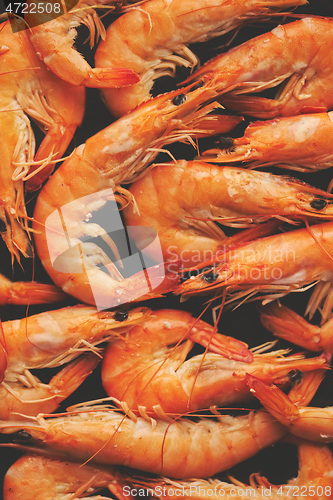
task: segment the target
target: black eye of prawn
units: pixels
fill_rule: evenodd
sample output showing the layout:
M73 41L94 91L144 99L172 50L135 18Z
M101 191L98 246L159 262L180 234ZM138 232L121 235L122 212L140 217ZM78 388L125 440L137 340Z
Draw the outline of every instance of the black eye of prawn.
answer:
M220 137L218 141L218 146L222 149L229 149L233 146L234 142L233 138L229 137Z
M17 432L16 431L15 436L16 438L22 441L28 441L33 438L32 437L31 434L26 431L21 430Z
M0 233L4 233L7 232L7 227L5 222L1 219L0 220Z
M202 275L204 276L202 276L205 281L210 284L210 283L214 283L218 278L218 274L216 274L213 270L208 273Z
M315 199L310 202L310 206L316 210L320 210L326 207L327 203L328 203L327 200L320 198L316 198L318 199Z
M178 106L182 104L186 101L186 96L183 92L182 94L177 95L173 98L172 103L176 106Z
M288 375L290 382L297 384L300 383L303 377L303 373L299 370L296 369L289 371Z
M114 317L116 321L122 322L127 320L129 315L128 311L124 310L121 310L116 312Z

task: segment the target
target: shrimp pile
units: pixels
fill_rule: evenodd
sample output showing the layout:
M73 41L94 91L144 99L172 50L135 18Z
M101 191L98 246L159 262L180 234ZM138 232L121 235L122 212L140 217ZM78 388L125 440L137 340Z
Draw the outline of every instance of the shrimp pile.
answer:
M0 216L3 256L0 266L0 445L23 455L4 473L4 500L26 498L63 500L149 497L155 499L182 497L243 498L246 490L255 498L285 498L296 492L321 500L332 497L332 373L330 366L333 353L333 199L330 169L332 162L332 76L333 16L333 9L326 0L256 0L152 0L139 2L118 0L70 0L37 4L30 0L25 4L24 21L4 15L0 27L0 122L3 130L1 146ZM269 455L278 462L276 450L297 444L299 465L277 479L271 476ZM90 32L90 46L79 54L82 23ZM280 174L279 167L295 170L295 178ZM93 68L93 46L100 39ZM286 458L296 459L296 447ZM0 460L0 467L8 468L7 460Z

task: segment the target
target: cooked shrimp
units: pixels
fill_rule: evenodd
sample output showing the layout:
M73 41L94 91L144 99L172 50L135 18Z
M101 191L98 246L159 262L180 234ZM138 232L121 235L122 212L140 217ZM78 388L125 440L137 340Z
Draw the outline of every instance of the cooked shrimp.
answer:
M113 338L125 332L134 325L143 320L149 311L145 308L139 308L131 310L106 311L100 312L94 308L82 305L78 305L53 311L45 312L18 320L8 321L2 323L4 343L7 354L7 362L6 381L17 381L28 369L51 367L56 367L77 357L82 351L91 349L97 344L107 339Z
M321 326L312 325L299 315L285 306L274 302L261 308L261 321L264 327L274 334L309 350L319 352L317 351L333 352L333 319L329 320Z
M103 91L110 111L117 117L121 116L151 98L151 90L155 80L166 75L172 76L175 72L176 66L183 66L192 69L199 64L198 57L186 46L193 43L203 42L231 31L238 28L248 21L269 15L273 11L277 11L304 4L306 0L250 0L243 2L232 0L193 0L189 1L179 0L151 0L143 3L137 8L133 8L111 24L107 31L105 40L100 43L95 56L96 65L105 68L115 66L120 66L132 69L140 75L140 82L130 87ZM136 29L136 36L132 37L134 25Z
M328 113L316 113L291 117L285 117L267 121L251 123L245 131L243 137L234 139L227 137L222 137L218 149L205 151L200 158L205 161L229 164L240 162L244 165L252 168L273 165L277 167L305 172L310 172L331 167L333 163L333 151L330 139L333 133L333 112Z
M186 297L192 294L210 292L224 289L228 293L233 291L233 298L255 295L258 291L262 295L266 293L271 300L282 296L318 281L329 282L333 281L333 223L330 222L267 237L266 237L225 252L209 262L209 266L201 273L188 279L187 275L183 276L186 280L175 289L175 293L182 294Z
M173 481L166 478L135 480L135 486L147 488L154 493L155 497L162 499L171 500L190 497L194 500L201 500L209 497L213 500L219 500L220 498L242 500L247 496L256 499L269 498L276 500L292 496L303 496L317 500L324 500L331 498L333 485L332 471L333 467L333 460L330 447L301 440L297 444L298 448L299 470L297 477L288 481L286 485L274 485L258 473L251 474L249 485L243 483L229 476L229 483L216 479L202 480L194 479L190 481ZM124 486L125 492L134 491L132 487Z
M180 413L209 407L213 405L226 406L247 399L250 395L245 379L245 373L254 373L262 380L283 384L288 383L295 371L302 377L302 372L322 367L326 360L322 358L305 359L298 355L285 358L286 351L277 351L266 354L253 354L246 349L244 344L230 337L215 333L214 337L219 343L218 348L209 342L214 332L214 328L200 320L196 320L187 312L169 310L154 311L155 316L130 330L124 338L109 344L103 357L102 372L102 384L109 395L127 403L131 410L141 409L158 415L160 410L165 413ZM207 347L211 351L185 361L195 341ZM186 343L179 343L186 338Z
M326 443L333 442L333 407L320 408L312 407L306 407L295 403L278 388L274 385L269 386L255 377L250 375L248 377L248 383L251 389L254 394L271 414L281 423L286 426L291 433L311 441Z
M330 110L333 106L332 77L333 66L330 55L333 45L333 18L306 17L294 22L278 26L268 33L263 34L238 46L206 63L203 67L194 73L190 80L198 80L213 84L215 89L221 94L222 103L232 109L240 110L243 114L247 114L262 118L272 118L278 116L293 116L301 113L324 112ZM243 95L254 93L276 86L284 82L284 87L278 93L275 99Z
M2 135L0 150L1 161L0 204L0 226L1 235L13 257L19 258L19 251L25 256L32 256L30 241L25 232L27 228L23 190L23 180L28 178L29 167L34 161L40 164L49 163L48 167L35 177L33 185L37 188L50 172L53 167L52 161L63 154L70 142L77 127L82 121L84 109L84 89L74 87L55 77L38 58L25 31L13 33L10 22L6 21L0 25L0 55L1 65L0 84L1 88L0 101L0 124ZM37 121L46 135L34 158L35 141L27 115ZM12 21L16 27L21 21Z
M4 500L46 500L57 500L87 498L98 500L109 500L109 498L100 495L91 497L101 489L107 488L120 499L122 498L121 491L127 482L127 477L115 468L99 466L83 465L79 462L71 462L58 459L29 454L25 454L12 465L7 472L4 479Z
M31 437L30 443L42 446L47 450L57 450L75 459L92 460L97 463L112 465L123 465L179 479L193 477L204 478L227 469L252 456L261 449L271 445L279 439L287 432L286 428L265 412L251 412L247 415L238 417L224 416L214 413L219 419L200 418L197 422L187 419L166 420L137 417L130 411L126 416L110 409L83 404L80 408L72 408L68 413L55 416L40 415L29 422L0 422L0 433L15 434L16 439ZM289 394L292 399L297 395L297 402L301 398L307 404L310 400L297 385L297 392Z
M237 117L206 115L216 107L215 101L205 106L206 101L214 99L215 93L209 89L203 90L196 85L160 96L146 103L89 139L82 145L77 148L71 158L65 161L44 187L38 198L34 215L35 242L38 254L45 268L55 282L70 294L87 303L96 304L100 308L108 308L146 296L156 296L155 288L162 282L165 274L153 269L149 275L150 288L147 284L147 276L141 273L141 278L134 289L132 280L125 281L104 251L93 242L81 242L82 238L102 236L114 252L114 246L110 237L104 233L123 228L113 191L121 182L130 182L149 165L150 161L154 159L164 144L168 144L178 140L185 141L194 135L207 136L217 133L219 129L231 129L241 120ZM98 212L104 207L109 199L109 229L104 229L97 223L88 223L93 214L98 218ZM109 276L96 266L100 263L112 274Z
M137 204L127 206L123 212L126 225L138 248L142 249L143 231L133 226L147 226L155 229L158 235L158 246L152 244L143 252L156 261L160 256L161 245L164 260L180 259L184 267L193 266L214 256L218 252L226 249L228 244L235 243L233 238L227 239L221 229L211 221L216 220L223 224L232 225L260 222L274 216L293 219L299 217L332 218L333 213L332 202L332 195L290 178L257 171L250 171L233 167L216 167L206 163L179 161L176 163L156 166L131 186L130 191Z
M50 303L64 300L66 296L59 288L53 285L37 283L38 282L13 282L0 273L0 305L14 304L17 305Z
M25 19L30 27L29 36L38 55L54 74L75 86L98 87L117 87L137 83L139 79L134 70L115 67L103 68L91 68L82 55L73 47L76 36L76 28L81 24L85 24L90 32L90 47L92 48L99 37L105 39L105 29L94 8L107 6L109 10L122 1L115 0L65 0L69 10L65 14L62 8L62 2L54 1L50 2L53 6L52 13L32 13L28 7ZM62 15L55 16L60 11ZM32 1L28 0L28 6Z
M41 383L39 379L27 370L23 374L18 376L18 380L11 382L6 380L7 372L5 375L5 379L0 386L0 417L4 420L17 420L19 414L29 416L35 416L42 412L52 413L57 409L61 402L74 392L90 374L100 361L100 358L95 354L90 353L82 356L74 360L63 368L52 378L48 384Z

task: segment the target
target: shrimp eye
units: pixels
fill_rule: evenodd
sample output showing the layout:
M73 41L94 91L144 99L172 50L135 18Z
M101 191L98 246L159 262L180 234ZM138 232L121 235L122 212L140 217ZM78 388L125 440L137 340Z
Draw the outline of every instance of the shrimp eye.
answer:
M301 371L294 369L289 372L288 375L290 382L297 384L300 383L303 377L303 373Z
M234 142L233 138L229 137L221 137L218 141L218 145L219 145L221 149L228 149L232 147L234 143Z
M190 92L192 92L198 89L199 88L203 87L204 83L204 81L200 80L202 81L199 81L192 87L191 88L189 91Z
M16 432L15 436L20 440L23 441L28 441L32 438L31 434L25 431L21 430L21 431Z
M310 202L310 206L316 210L320 210L326 207L327 203L326 199L318 198L316 199L315 199Z
M116 312L114 317L116 321L122 322L127 320L128 318L128 311L124 310L120 310Z
M178 106L182 104L186 101L186 95L183 93L178 95L173 98L172 103L176 106Z
M0 233L4 233L7 232L7 227L5 222L1 219L0 220Z
M214 271L212 271L206 274L203 274L203 279L208 283L214 283L218 278L218 274L214 273Z

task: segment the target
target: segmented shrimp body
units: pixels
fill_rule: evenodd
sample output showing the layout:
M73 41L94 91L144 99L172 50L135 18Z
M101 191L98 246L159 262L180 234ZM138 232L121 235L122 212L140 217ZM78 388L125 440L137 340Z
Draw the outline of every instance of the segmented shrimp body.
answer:
M169 75L174 75L176 66L184 66L192 69L199 64L198 58L187 46L192 43L203 42L231 31L240 27L247 21L266 16L273 11L277 11L304 4L305 0L251 0L244 2L232 0L197 0L193 1L175 0L153 0L142 3L138 8L133 8L111 24L107 31L105 40L100 43L96 53L95 60L97 65L104 68L118 66L132 69L140 75L140 82L130 87L122 89L103 90L110 111L117 117L121 116L151 98L151 91L154 81L162 76ZM137 36L133 37L133 26L136 26L136 32Z
M2 419L17 419L17 413L28 415L36 415L41 412L54 412L60 402L71 394L93 370L100 360L98 350L94 346L102 341L124 333L131 326L142 320L147 311L143 308L130 311L124 311L100 313L91 307L81 306L76 306L42 313L19 320L2 322L2 339L1 344L6 363L3 367L3 381L0 387L0 414ZM31 369L60 366L68 361L72 362L55 375L48 384L41 383L37 377L30 372ZM93 351L87 355L76 359L83 351Z
M82 121L84 109L84 89L74 87L54 76L38 58L25 31L13 33L10 22L6 21L0 25L0 55L1 65L0 84L1 88L0 103L0 124L3 139L0 146L1 163L0 204L0 215L1 235L12 255L19 258L19 252L26 256L31 256L30 242L24 230L27 230L23 182L29 172L29 165L35 161L46 164L63 154L71 140L77 127ZM37 121L46 135L34 159L35 143L28 116ZM36 188L50 173L50 168L46 168L33 182ZM18 25L20 21L11 22Z
M333 278L333 249L331 244L333 235L333 224L329 222L306 228L266 237L226 252L217 257L204 272L185 281L176 288L175 292L187 295L226 289L227 292L240 292L233 297L259 293L279 297L317 281L330 282Z
M266 354L253 354L239 341L214 332L214 328L201 320L196 320L188 313L174 310L160 310L154 312L154 317L130 330L126 338L109 344L103 357L102 372L102 384L109 395L127 403L131 410L147 411L158 415L160 410L165 413L182 413L212 406L227 406L247 399L250 395L245 378L245 373L254 373L263 380L284 384L289 382L289 375L293 370L306 371L322 367L326 363L323 358L305 360L302 356L284 357L285 351L277 351ZM193 345L194 341L208 347L209 352L185 360Z
M180 259L184 267L190 267L215 256L217 252L226 249L228 245L235 243L235 238L227 239L222 231L213 221L217 220L225 225L240 226L255 222L260 222L273 216L278 216L294 218L300 217L331 218L333 211L331 204L331 195L288 177L276 176L270 173L246 170L234 167L218 167L196 161L191 162L177 161L177 163L156 166L131 186L130 190L137 204L127 206L123 211L126 225L130 227L130 233L139 248L142 248L142 231L139 226L149 226L157 231L159 242L156 250L156 242L143 251L156 261L160 256L159 248L161 244L164 260Z
M331 497L333 485L332 475L333 463L332 453L328 446L321 445L302 440L297 443L298 449L299 470L298 476L288 481L286 485L274 485L258 473L251 473L249 485L243 483L234 478L229 476L229 483L215 479L204 480L194 479L190 481L173 481L166 478L153 480L145 479L138 481L135 485L152 489L156 497L171 500L190 497L194 500L202 500L208 496L214 500L222 498L240 500L247 496L256 499L270 498L274 500L279 500L283 495L288 496L300 491L311 492L311 498L318 500L324 500ZM129 490L128 486L125 491Z
M39 304L56 302L64 300L66 296L59 288L53 285L39 283L31 281L27 282L13 282L0 273L0 305L15 304L15 305L34 304Z
M312 407L308 407L293 403L287 395L282 392L279 388L273 385L269 386L250 375L248 377L248 383L252 391L269 412L273 416L281 423L286 426L291 433L302 438L317 442L326 443L333 442L333 407L320 408Z
M204 152L201 157L203 161L216 162L224 164L231 164L239 162L252 168L272 165L283 168L305 172L309 172L329 168L333 162L333 151L330 140L333 132L333 113L317 113L288 117L277 118L273 120L251 123L247 128L243 136L235 139L227 138L221 138L219 149L215 149Z
M295 312L283 305L273 302L262 307L260 319L264 327L279 337L312 351L317 351L332 352L333 348L333 319L329 320L322 325L318 326L311 324Z
M232 128L239 122L239 118L211 115L207 116L216 106L215 102L205 105L206 101L214 98L214 91L192 87L172 92L149 101L89 139L75 150L71 158L65 161L45 186L38 197L34 215L35 242L38 254L45 268L55 282L70 294L87 303L96 304L101 308L109 308L135 299L134 290L130 288L132 281L126 282L104 251L93 242L89 242L89 238L102 236L114 252L115 246L105 232L123 229L114 195L114 191L121 182L130 182L149 165L164 144L168 144L178 140L185 141L193 135L206 136L217 133L219 129ZM98 218L98 211L105 206L110 200L109 228L103 229L99 223L88 223L93 213ZM143 281L136 283L138 298L152 292L147 285L146 276ZM148 276L155 288L161 282L160 277ZM97 267L98 262L104 264L110 273L110 277ZM158 269L151 272L158 275Z
M42 445L47 449L62 451L73 459L87 460L92 458L95 463L129 466L138 469L175 478L206 477L227 469L253 455L263 448L272 444L283 436L286 432L285 428L264 412L259 412L240 417L220 416L220 422L206 418L196 422L185 419L168 422L161 420L154 421L132 416L132 419L112 410L94 411L87 406L85 411L61 416L45 418L38 417L39 424L32 422L0 422L0 433L10 433L22 430L31 435L30 443Z
M94 496L98 491L104 488L108 488L111 492L116 494L121 491L126 483L125 477L118 471L114 468L110 467L83 465L79 462L73 462L52 458L29 454L25 454L14 463L7 472L4 479L4 500L9 500L15 498L15 500L62 500L65 498L88 498L92 497L97 500L108 500L103 496ZM120 494L118 498L122 498Z
M107 6L109 9L123 2L115 0L81 0L77 1L67 0L66 4L69 9L64 13L61 2L52 1L54 12L50 13L45 12L41 14L31 13L29 7L25 15L25 19L30 27L29 36L38 55L54 74L75 86L98 87L116 87L138 83L138 77L132 69L116 68L92 68L80 53L73 47L76 36L76 28L81 24L85 24L90 32L90 47L92 48L99 37L105 38L105 29L94 8ZM28 0L28 4L33 3ZM58 16L53 15L58 12Z
M223 104L230 108L239 110L243 113L262 118L272 118L278 116L292 116L302 113L329 111L333 106L333 94L331 89L332 77L332 62L330 56L333 44L333 22L332 18L307 17L295 22L278 26L268 33L263 34L238 46L206 63L201 69L194 73L192 78L214 83L216 90L220 92ZM285 83L274 99L246 95L279 85Z

